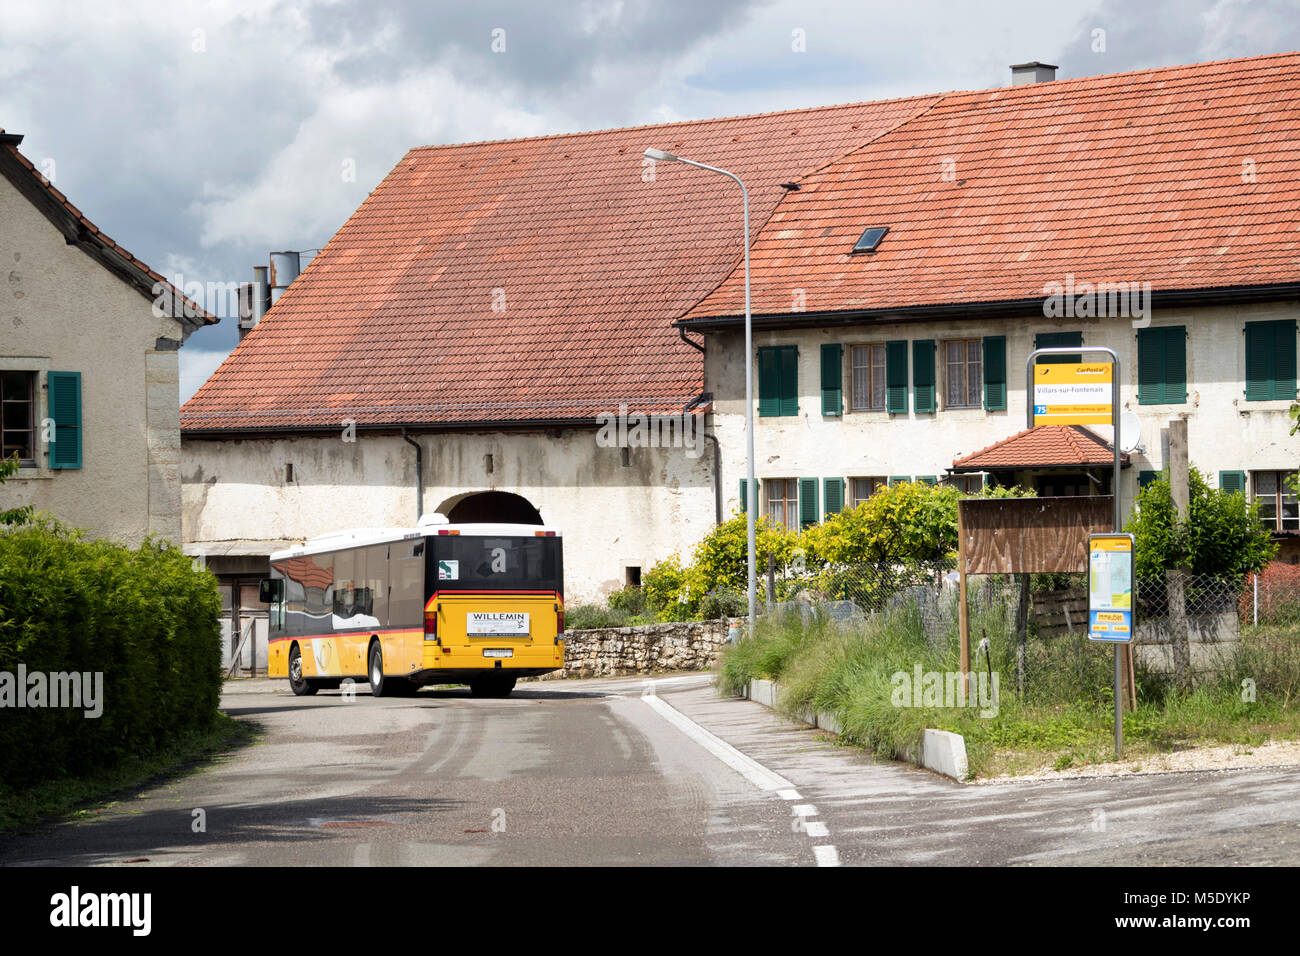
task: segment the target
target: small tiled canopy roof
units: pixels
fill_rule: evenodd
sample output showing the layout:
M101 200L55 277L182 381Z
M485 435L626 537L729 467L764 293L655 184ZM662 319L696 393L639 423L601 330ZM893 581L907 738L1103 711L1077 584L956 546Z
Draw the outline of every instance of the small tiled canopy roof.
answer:
M955 460L950 470L954 472L1108 466L1114 463L1113 446L1082 426L1049 425L1030 428L971 454ZM1128 465L1128 454L1121 454L1121 466Z
M205 310L201 304L185 297L158 273L104 233L67 199L17 148L24 137L20 134L7 133L0 127L0 173L58 229L63 233L68 244L76 246L133 287L143 296L163 308L170 309L182 327L184 337L203 325L218 323L218 317Z
M702 353L681 340L672 323L718 283L742 256L741 196L734 182L684 165L645 165L643 150L652 146L734 171L749 186L751 224L762 224L784 193L781 185L849 151L930 106L935 96L731 118L535 138L413 149L404 157L182 410L185 432L334 428L347 418L361 426L589 421L624 404L639 412L677 412L703 392Z
M757 236L752 253L753 315L822 322L826 313L918 310L948 306L1042 302L1049 283L1149 282L1155 294L1289 285L1293 293L1300 274L1300 52L946 95L925 112L799 181L800 189L784 198ZM737 270L686 315L687 325L734 324L744 312L743 270ZM854 255L853 246L868 227L889 227L875 252ZM796 311L790 306L792 286L804 290Z

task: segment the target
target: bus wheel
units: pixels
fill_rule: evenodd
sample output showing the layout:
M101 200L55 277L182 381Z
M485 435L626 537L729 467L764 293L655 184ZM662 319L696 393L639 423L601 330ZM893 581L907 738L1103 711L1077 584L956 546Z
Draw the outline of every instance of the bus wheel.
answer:
M509 697L516 683L516 677L500 677L494 676L475 679L470 681L471 696L483 698L505 698Z
M370 646L368 675L373 698L374 697L393 696L393 687L387 684L384 678L382 652L380 644L376 641Z
M318 688L314 682L303 677L301 656L299 648L296 644L291 650L288 668L290 685L294 694L298 696L307 696L315 694Z

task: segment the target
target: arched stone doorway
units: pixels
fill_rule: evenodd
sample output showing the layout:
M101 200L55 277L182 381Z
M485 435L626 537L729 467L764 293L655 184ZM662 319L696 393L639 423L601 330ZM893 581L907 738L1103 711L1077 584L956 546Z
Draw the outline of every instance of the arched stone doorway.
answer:
M512 493L496 491L484 491L453 496L442 503L436 510L446 515L451 523L493 523L544 524L541 514L526 498Z

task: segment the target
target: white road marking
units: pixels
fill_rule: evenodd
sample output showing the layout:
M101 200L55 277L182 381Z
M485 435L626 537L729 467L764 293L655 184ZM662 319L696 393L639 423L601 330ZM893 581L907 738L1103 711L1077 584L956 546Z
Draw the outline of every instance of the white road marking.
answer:
M815 845L812 849L819 867L836 867L840 865L837 849L832 845Z
M799 800L800 796L790 782L716 736L665 702L654 693L657 681L646 681L641 700L706 750L765 792L775 791L777 796L784 800ZM800 817L801 827L809 838L827 838L830 830L824 822L806 819L818 814L813 804L797 804L792 809L792 815ZM817 866L840 866L838 851L834 845L820 844L812 847Z
M714 735L666 703L659 696L643 695L641 700L654 709L666 720L671 723L702 747L743 776L761 790L772 791L792 788L791 782L776 774Z

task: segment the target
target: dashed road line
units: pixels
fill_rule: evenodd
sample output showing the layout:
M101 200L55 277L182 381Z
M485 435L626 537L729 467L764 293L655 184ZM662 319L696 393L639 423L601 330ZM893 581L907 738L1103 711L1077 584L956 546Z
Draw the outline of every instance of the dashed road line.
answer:
M801 797L791 782L719 738L662 700L655 692L656 681L645 681L641 700L703 748L743 776L762 791L772 793L786 801L799 801ZM818 815L814 804L799 803L792 807L792 816L798 817L798 826L811 840L829 839L829 829L824 822L808 819ZM837 848L826 842L811 846L817 866L840 866Z

